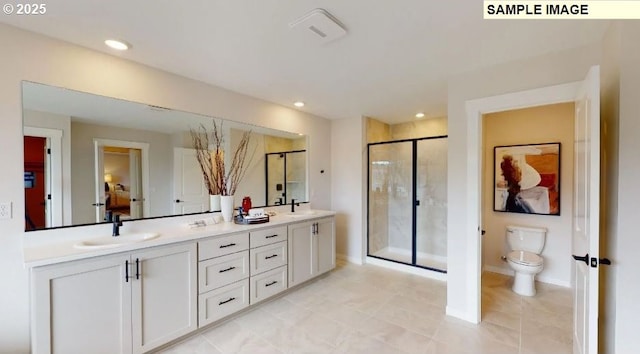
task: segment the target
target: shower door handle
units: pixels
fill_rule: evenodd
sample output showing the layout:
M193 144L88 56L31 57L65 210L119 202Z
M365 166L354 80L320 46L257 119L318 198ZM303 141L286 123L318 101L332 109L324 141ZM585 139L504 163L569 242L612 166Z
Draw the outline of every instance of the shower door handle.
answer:
M420 200L416 200L415 202L415 206L420 206Z

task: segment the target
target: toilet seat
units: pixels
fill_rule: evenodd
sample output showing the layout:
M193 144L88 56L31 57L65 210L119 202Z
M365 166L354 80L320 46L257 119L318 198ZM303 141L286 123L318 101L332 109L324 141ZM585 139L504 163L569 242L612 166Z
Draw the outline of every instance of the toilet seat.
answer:
M543 264L543 258L536 254L531 252L525 251L512 251L507 255L507 259L512 262L518 264L526 266L539 266Z

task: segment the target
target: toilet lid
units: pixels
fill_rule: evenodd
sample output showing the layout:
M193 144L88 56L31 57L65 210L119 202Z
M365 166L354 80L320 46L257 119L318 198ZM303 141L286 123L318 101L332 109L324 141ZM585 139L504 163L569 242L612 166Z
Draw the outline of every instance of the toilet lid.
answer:
M526 251L511 251L507 256L508 259L513 262L518 264L535 266L542 265L543 261L542 257L534 253Z

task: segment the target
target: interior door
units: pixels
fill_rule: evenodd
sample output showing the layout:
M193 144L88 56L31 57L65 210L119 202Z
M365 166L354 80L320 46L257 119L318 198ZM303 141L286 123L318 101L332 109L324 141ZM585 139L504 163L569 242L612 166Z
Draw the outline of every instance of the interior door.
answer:
M129 162L130 184L130 214L132 219L137 219L143 217L144 192L142 186L142 166L141 150L137 149L129 149Z
M104 166L104 146L96 142L95 151L95 202L92 204L95 208L96 215L95 220L97 222L103 222L105 218L106 207L106 196L108 192L105 191Z
M575 269L574 288L574 333L573 337L574 353L585 354L598 353L598 300L599 276L598 272L599 260L599 211L600 137L599 67L595 66L590 69L576 98L575 121L574 184L573 227L572 238Z
M173 215L180 215L190 213L205 212L209 210L209 194L204 182L201 170L197 161L195 149L174 148L174 184L173 188L174 192Z

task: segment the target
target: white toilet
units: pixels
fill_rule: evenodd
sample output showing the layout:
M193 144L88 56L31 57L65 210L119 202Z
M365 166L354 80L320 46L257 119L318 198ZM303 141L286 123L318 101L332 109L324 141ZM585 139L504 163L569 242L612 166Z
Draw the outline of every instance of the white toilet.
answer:
M514 283L512 289L515 293L525 296L534 296L536 293L534 282L534 277L543 270L543 259L540 255L543 249L545 243L547 228L542 228L515 226L507 226L506 237L510 250L506 258L509 265L515 272Z

